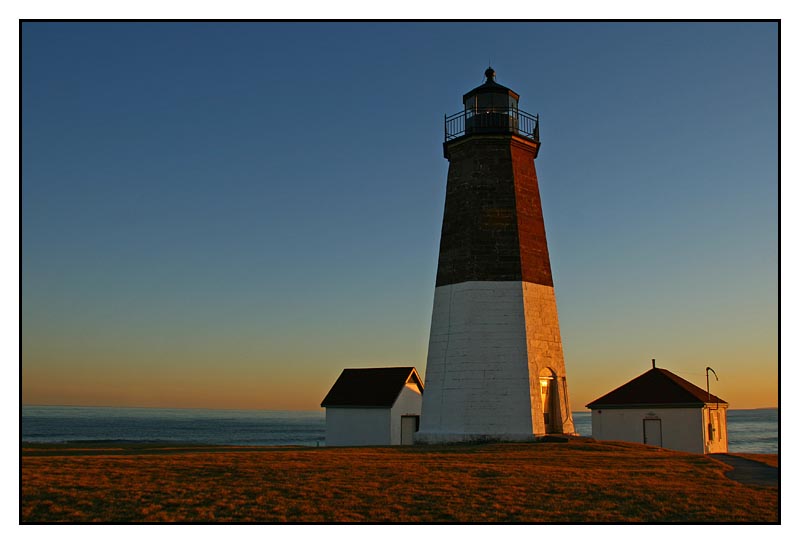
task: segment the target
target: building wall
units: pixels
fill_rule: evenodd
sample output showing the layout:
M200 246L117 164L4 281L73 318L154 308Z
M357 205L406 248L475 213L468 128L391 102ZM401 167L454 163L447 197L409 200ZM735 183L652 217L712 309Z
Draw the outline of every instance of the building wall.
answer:
M472 281L518 281L526 279L522 274L513 163L510 149L513 136L507 135L483 135L447 143L450 164L448 170L446 194L441 234L436 283L436 287ZM531 165L534 158L530 155Z
M533 437L530 384L526 335L525 310L521 281L468 281L437 287L435 293L422 410L421 427L415 439L419 442L463 441L486 438L497 439L525 439Z
M644 418L657 418L661 420L662 442L662 447L670 449L703 454L705 442L704 409L699 408L676 408L592 409L592 437L599 440L620 441L639 443L644 443Z
M575 433L569 402L566 378L566 372L562 346L554 287L526 282L522 282L527 347L528 370L530 377L530 392L534 433L540 435L545 433L544 419L538 377L548 370L555 374L553 385L556 398L551 415L554 419L552 432L571 434Z
M394 405L391 410L390 428L392 445L397 445L401 444L401 417L409 415L418 416L421 414L422 404L422 396L417 385L412 383L407 383L399 395Z
M705 445L707 453L724 453L728 452L727 419L727 408L714 404L710 404L703 411L703 427L705 430ZM708 430L708 423L710 419L713 423L714 429L713 439L709 439Z
M388 408L337 408L327 407L326 412L326 446L386 445L390 445L392 436L390 415L392 411Z

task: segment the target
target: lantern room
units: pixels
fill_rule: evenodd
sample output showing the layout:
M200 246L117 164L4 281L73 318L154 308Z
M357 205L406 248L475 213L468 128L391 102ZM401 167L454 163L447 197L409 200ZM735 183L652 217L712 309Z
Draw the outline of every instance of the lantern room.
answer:
M519 94L495 82L495 72L490 66L485 72L486 82L462 96L465 109L465 134L495 132L516 132L518 127L518 106Z
M464 111L445 117L445 142L457 138L474 134L509 133L527 138L538 143L539 139L538 126L538 115L530 115L518 109L519 95L510 89L497 83L495 79L496 74L493 68L489 67L483 72L487 81L463 95Z
M504 111L506 112L516 110L518 106L519 95L510 89L499 84L495 80L496 73L490 66L485 72L486 82L478 87L470 91L463 96L463 102L468 116L482 113Z

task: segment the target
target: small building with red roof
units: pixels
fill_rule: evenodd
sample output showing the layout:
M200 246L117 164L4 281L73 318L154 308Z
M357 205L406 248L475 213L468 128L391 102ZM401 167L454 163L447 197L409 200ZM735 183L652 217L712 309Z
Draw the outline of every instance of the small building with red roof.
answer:
M728 452L726 414L728 404L720 398L665 369L656 367L654 359L652 369L588 404L592 414L592 437L599 440L636 442L670 449L702 454Z
M320 405L326 409L326 446L413 445L414 433L418 432L424 386L422 380L414 367L388 367L384 368L368 368L344 369Z

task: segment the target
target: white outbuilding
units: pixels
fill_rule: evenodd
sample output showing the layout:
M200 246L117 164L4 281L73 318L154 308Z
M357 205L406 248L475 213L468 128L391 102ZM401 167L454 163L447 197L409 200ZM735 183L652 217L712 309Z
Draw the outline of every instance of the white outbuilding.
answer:
M726 418L727 402L667 370L656 367L653 360L653 367L648 371L587 405L591 409L592 437L599 440L635 442L676 450L702 454L727 452L728 446Z
M381 445L412 445L414 438L414 432L418 432L424 386L419 375L414 367L344 369L320 405L326 409L326 446Z

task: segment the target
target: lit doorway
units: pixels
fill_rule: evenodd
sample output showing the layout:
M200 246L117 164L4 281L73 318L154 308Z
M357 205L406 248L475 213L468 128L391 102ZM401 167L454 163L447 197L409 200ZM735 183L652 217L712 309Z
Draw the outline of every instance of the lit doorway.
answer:
M548 368L540 372L540 393L542 404L542 408L544 420L545 433L555 433L560 430L555 423L556 416L557 386L556 387L557 380L554 372Z

